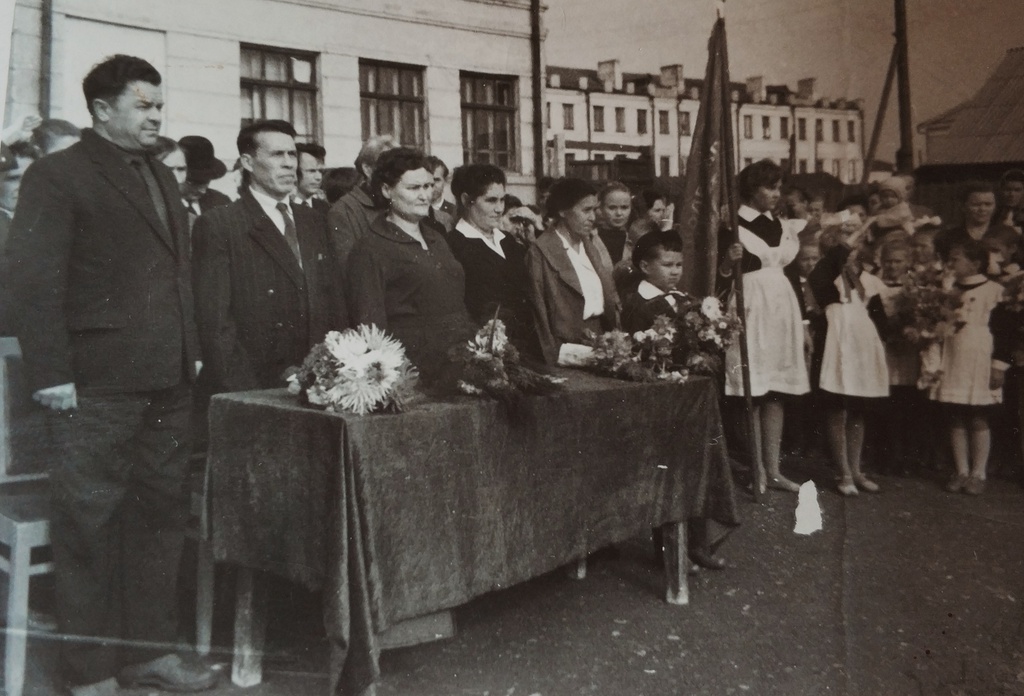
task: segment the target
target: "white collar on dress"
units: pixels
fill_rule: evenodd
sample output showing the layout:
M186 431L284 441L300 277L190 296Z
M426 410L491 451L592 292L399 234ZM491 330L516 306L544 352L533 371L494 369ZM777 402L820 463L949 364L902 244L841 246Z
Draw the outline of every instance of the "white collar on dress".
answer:
M647 280L642 280L637 287L638 294L645 300L649 300L668 294L655 286Z
M763 213L746 204L742 204L737 211L737 215L742 219L748 222L750 222L763 215L770 220L774 219L773 214L769 211Z
M459 220L454 229L459 232L468 239L478 239L482 240L490 245L499 246L506 235L497 228L493 228L493 236L490 240L482 234L475 226L463 218Z

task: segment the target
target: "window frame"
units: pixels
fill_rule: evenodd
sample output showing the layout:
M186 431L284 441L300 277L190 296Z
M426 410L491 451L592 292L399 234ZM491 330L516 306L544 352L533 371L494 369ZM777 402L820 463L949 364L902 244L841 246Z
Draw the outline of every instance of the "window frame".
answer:
M648 134L648 121L647 117L648 113L647 109L637 109L637 131L638 135L644 135Z
M780 138L784 140L788 140L791 136L790 129L789 117L783 115L780 119Z
M688 137L692 135L692 119L690 111L686 110L679 111L679 121L678 125L679 135Z
M671 131L669 115L669 111L666 109L658 109L658 127L660 135L671 135Z
M626 107L614 107L615 123L616 133L626 133L627 129L626 120Z
M593 128L594 132L605 132L606 128L605 115L605 107L602 105L592 105L593 123Z
M840 123L840 119L832 119L832 141L837 143L842 142L842 136Z
M851 143L857 143L857 132L856 121L852 119L847 120L848 141Z
M288 112L286 121L296 126L294 92L302 92L311 95L310 114L310 133L297 133L297 141L319 142L322 138L322 121L320 113L319 63L320 53L298 49L290 49L246 43L239 43L240 66L239 77L239 95L240 101L245 94L246 88L250 90L251 102L254 106L259 97L259 112L263 116L256 118L240 117L240 125L243 126L250 122L267 118L267 90L272 89L284 89L288 94ZM242 75L243 55L245 51L256 52L260 55L260 74L266 76L266 58L268 54L284 57L288 72L288 77L285 81L268 79L264 77L250 77ZM308 84L294 79L294 59L308 61L311 65L311 72Z
M462 122L462 138L464 162L468 164L475 163L487 163L496 165L508 171L521 171L519 126L520 100L519 78L513 75L467 71L459 71L460 101L460 114ZM492 131L491 136L491 148L477 148L470 137L467 125L471 117L481 113L487 113L508 117L508 140L507 163L502 164L500 157L504 150L498 148ZM510 97L511 104L466 101L467 82L472 82L471 95L475 99L478 87L485 82L491 82L496 101L500 86L506 88ZM487 153L487 158L480 159L480 153Z
M768 115L763 115L761 119L762 133L762 140L771 140L772 136L771 117Z
M563 130L568 131L575 131L575 114L574 105L570 103L563 103L562 106L563 126Z
M753 116L748 114L742 116L743 139L748 140L753 140Z
M426 102L426 66L359 58L360 117L363 142L374 136L387 135L395 136L402 146L425 150L429 149L429 135ZM420 95L393 95L377 92L372 92L363 89L363 67L377 69L390 69L399 71L399 90L402 84L402 73L418 73ZM364 122L368 117L363 111L369 99L378 103L399 104L399 134L379 132L371 133L366 131ZM419 132L423 138L421 142L402 140L401 108L405 105L415 105L419 107Z
M807 141L807 119L804 117L797 117L797 139L800 141Z

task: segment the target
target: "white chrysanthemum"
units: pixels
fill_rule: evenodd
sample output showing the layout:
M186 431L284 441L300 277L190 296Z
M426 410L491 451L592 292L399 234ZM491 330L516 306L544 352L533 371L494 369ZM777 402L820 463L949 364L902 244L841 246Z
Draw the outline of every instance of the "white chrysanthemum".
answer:
M341 410L364 415L385 404L394 394L405 374L406 357L402 344L374 325L363 325L343 332L330 332L325 338L324 344L336 363L335 373L330 383L314 385L306 392L310 402L316 405L331 406Z
M722 309L720 301L716 297L710 296L704 298L701 304L701 312L706 318L712 321L716 321L722 317Z

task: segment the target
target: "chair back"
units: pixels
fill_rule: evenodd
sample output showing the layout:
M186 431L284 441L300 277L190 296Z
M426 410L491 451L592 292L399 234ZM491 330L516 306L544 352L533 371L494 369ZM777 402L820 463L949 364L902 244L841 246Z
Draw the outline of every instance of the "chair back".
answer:
M45 411L32 400L31 392L17 339L12 337L0 337L0 484L46 478L47 464L54 456L60 456L59 448L54 444L49 432Z

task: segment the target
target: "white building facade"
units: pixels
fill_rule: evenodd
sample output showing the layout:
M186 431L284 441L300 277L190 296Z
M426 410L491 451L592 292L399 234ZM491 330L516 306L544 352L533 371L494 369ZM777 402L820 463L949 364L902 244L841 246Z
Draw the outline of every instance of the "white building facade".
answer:
M599 161L625 157L631 159L650 158L650 176L683 176L698 115L702 80L685 78L682 65L664 66L658 75L620 73L618 60L600 62L597 70L548 66L546 100L546 135L549 168L556 173L564 170L564 161ZM738 169L765 157L796 173L824 172L835 176L844 183L859 183L863 172L864 127L861 101L819 99L815 93L815 79L802 80L795 91L784 85L764 86L762 78L751 78L745 83L733 83L731 108Z
M189 134L205 135L213 142L218 155L230 165L236 158L235 141L240 125L251 119L280 118L293 122L302 140L320 141L328 151L328 166L351 166L363 140L372 135L391 132L404 144L424 149L454 167L468 161L489 161L507 170L511 187L531 197L535 180L534 157L530 3L526 0L407 0L386 4L375 0L215 0L17 0L6 117L8 122L49 105L48 116L88 126L89 120L80 85L90 67L115 52L137 55L151 61L164 77L166 135L176 139Z

